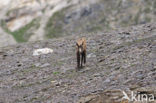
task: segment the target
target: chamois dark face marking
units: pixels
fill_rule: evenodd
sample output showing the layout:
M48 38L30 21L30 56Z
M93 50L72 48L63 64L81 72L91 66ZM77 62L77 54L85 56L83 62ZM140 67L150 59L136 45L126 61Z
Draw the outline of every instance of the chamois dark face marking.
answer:
M77 53L76 51L77 59L77 66L78 70L80 68L82 68L83 62L85 65L86 61L86 39L84 38L79 39L76 43Z
M79 45L77 44L79 54L80 52L81 54L83 50L83 46L82 45L84 44Z

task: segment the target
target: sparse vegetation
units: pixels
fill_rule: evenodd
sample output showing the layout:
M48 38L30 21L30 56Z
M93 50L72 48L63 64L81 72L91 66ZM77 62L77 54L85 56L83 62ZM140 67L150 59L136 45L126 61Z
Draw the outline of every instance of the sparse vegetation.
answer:
M55 75L56 75L60 73L61 72L56 71L52 73Z
M53 14L48 21L48 22L45 28L45 35L49 38L54 38L58 37L62 35L63 31L62 28L63 30L62 26L61 21L63 18L63 14L64 16L63 10L61 11L59 11Z
M134 23L135 25L139 23L140 12L142 11L139 11L134 18Z
M102 30L102 27L100 26L95 26L93 27L92 27L90 31L94 32L93 31L95 32L96 31Z
M35 19L33 20L28 24L25 26L14 32L11 32L11 33L14 37L16 40L16 41L21 42L26 42L30 36L33 35L31 33L33 32L29 31L30 29L35 28L36 29L40 26L38 22L40 21L37 19ZM28 37L28 38L24 38L27 37L25 35L29 36Z
M150 11L150 7L146 7L144 10L145 13L150 13L151 9Z
M6 32L12 35L13 35L13 36L17 42L26 42L33 33L33 29L37 30L35 29L39 28L40 24L39 23L39 18L35 18L37 19L34 19L29 23L25 26L20 28L21 29L15 30L17 31L11 32L6 26L6 25L5 21L2 21L1 25Z

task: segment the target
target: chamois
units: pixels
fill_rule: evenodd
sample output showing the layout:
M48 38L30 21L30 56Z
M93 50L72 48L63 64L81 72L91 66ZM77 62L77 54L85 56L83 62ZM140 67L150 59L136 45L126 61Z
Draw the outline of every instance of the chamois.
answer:
M77 66L78 70L80 68L82 68L82 64L84 63L85 65L86 61L86 38L83 37L83 38L77 40L76 44L76 48L77 62Z

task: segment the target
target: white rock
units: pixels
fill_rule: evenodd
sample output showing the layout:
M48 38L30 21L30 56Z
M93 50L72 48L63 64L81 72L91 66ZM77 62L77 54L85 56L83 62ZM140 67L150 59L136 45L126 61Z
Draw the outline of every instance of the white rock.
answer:
M0 0L0 8L4 6L8 5L11 0Z
M33 51L33 56L36 56L46 54L53 53L53 50L49 48L43 48L41 49L37 49Z
M9 22L7 24L8 29L12 32L13 32L21 28L22 27L23 27L32 21L35 17L35 15L29 16L31 15L25 15L27 16L23 16Z

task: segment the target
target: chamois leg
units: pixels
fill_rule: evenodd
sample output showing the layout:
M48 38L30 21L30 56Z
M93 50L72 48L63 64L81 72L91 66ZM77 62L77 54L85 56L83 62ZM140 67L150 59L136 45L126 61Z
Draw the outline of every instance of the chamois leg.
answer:
M80 66L80 55L78 51L77 53L77 68L81 67Z
M84 51L84 65L86 62L86 51Z
M84 56L83 52L81 55L81 67L82 67Z

